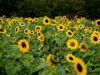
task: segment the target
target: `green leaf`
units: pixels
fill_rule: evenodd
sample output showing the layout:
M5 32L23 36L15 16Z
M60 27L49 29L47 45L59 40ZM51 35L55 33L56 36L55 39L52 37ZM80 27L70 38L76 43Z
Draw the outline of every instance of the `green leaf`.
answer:
M29 75L30 75L35 72L38 71L43 68L47 66L46 63L45 59L44 58L40 58L40 61L39 59L40 63L39 64L35 64L31 66L33 67L30 67L30 71Z

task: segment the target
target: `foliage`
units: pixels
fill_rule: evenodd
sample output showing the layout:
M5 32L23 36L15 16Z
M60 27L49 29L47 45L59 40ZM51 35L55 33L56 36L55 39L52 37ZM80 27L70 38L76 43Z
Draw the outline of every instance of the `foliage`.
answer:
M3 75L65 75L65 74L69 75L73 75L77 74L77 67L75 70L74 65L75 64L76 66L78 62L80 63L83 71L81 75L99 75L100 73L100 48L100 19L92 21L83 17L79 18L76 17L72 20L67 19L66 16L57 16L53 19L50 18L46 16L37 18L28 18L18 17L6 18L6 16L2 16L1 18L0 16L0 73ZM68 59L70 58L76 60L71 63L72 60ZM75 61L78 60L80 61Z

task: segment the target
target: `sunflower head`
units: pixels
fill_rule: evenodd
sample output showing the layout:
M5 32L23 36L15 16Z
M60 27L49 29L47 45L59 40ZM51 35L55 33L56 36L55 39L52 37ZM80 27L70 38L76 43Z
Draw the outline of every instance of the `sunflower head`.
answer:
M19 31L19 27L18 25L15 29L15 33L18 33Z
M41 32L42 26L36 26L35 28L35 32Z
M47 57L47 62L48 66L53 67L56 65L57 65L57 64L59 60L58 58L51 54L50 53Z
M24 33L25 34L30 34L30 30L27 28L25 28Z
M96 26L100 26L100 19L97 19L96 22Z
M99 36L95 34L91 34L90 39L91 43L94 44L99 44L100 42L100 37Z
M64 25L60 24L57 26L57 30L60 31L64 31L65 27Z
M39 34L41 35L37 36L37 38L40 42L44 42L45 38L43 34Z
M88 48L86 43L80 43L79 47L80 49L81 50L79 51L86 52Z
M71 30L67 30L66 35L71 38L72 36L73 38L73 32Z
M46 25L50 25L51 22L49 17L45 16L44 18L43 16L43 24Z
M76 60L74 64L74 68L77 74L78 75L87 75L87 69L86 65L82 59L78 58L74 59Z
M66 60L72 63L76 62L75 61L75 56L71 54L67 54L66 56Z
M29 43L24 39L22 39L18 41L18 47L22 53L24 53L28 52L29 48Z
M66 42L68 48L69 48L73 50L74 50L78 48L78 41L75 39L71 39Z

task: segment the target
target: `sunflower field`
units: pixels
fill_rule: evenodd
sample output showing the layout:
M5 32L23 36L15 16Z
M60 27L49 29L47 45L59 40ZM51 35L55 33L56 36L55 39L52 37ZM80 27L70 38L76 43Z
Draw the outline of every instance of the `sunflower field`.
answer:
M76 17L73 19L69 19L65 16L56 16L56 17L52 19L46 16L42 17L38 17L33 18L29 17L16 17L6 18L6 16L2 16L1 18L0 16L0 74L3 75L100 75L100 19L92 20L87 19L83 17L78 18Z

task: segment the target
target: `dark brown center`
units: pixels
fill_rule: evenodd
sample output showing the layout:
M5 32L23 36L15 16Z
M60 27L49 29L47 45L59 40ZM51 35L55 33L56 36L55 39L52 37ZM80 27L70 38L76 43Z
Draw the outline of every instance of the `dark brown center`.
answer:
M62 29L62 26L60 26L60 29Z
M99 39L96 37L94 37L93 40L96 41Z
M68 58L71 60L73 60L73 58L71 57Z
M73 47L75 46L75 43L71 42L73 43L69 44Z
M81 72L83 71L81 70L83 70L81 65L78 63L77 66L78 71Z
M48 20L45 20L46 23L48 23Z
M25 48L26 48L26 46L25 42L22 42L22 47Z
M85 45L82 45L81 48L82 49L86 50L87 49Z
M100 21L98 21L97 24L100 25Z
M72 33L70 32L67 33L70 35L72 35Z

